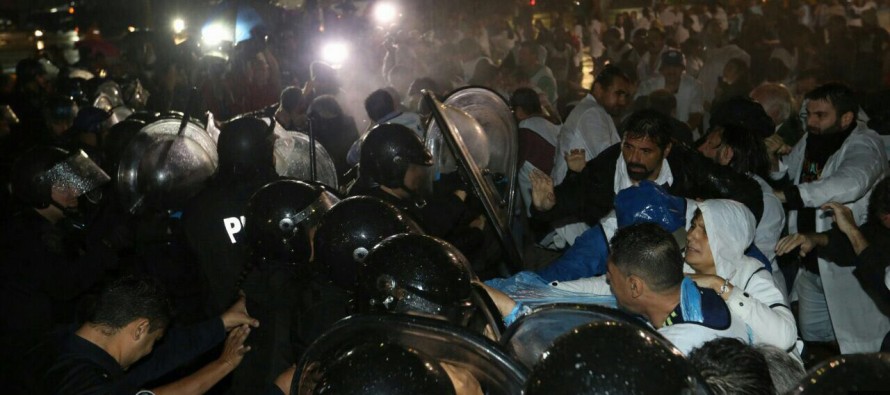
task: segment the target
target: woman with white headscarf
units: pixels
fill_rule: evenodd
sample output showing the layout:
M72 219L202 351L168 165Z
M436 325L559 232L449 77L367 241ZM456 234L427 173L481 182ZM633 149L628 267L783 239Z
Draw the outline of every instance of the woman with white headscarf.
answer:
M796 324L790 308L785 304L783 295L776 286L770 273L761 262L744 255L745 249L754 241L755 217L743 204L730 200L713 199L699 203L687 234L686 257L686 271L700 287L713 289L724 299L732 312L744 320L749 327L752 342L770 344L790 352L794 348L797 337Z

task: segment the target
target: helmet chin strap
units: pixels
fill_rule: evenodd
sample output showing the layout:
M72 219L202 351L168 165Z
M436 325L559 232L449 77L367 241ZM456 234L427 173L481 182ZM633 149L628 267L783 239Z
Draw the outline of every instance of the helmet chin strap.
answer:
M49 204L60 210L63 214L63 218L59 221L69 225L73 228L77 230L82 230L86 228L86 220L83 215L81 211L75 208L69 208L65 207L58 203L53 200Z
M423 208L427 205L427 201L421 194L414 191L407 187L403 182L400 188L408 195L406 199L413 204L418 208Z

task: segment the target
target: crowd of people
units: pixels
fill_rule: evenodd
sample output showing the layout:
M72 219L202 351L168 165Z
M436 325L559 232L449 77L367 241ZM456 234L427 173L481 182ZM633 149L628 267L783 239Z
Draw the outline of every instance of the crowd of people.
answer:
M321 7L286 16L301 23L259 24L227 54L151 32L137 32L119 41L119 57L85 44L72 65L53 47L18 62L15 75L0 75L0 173L3 228L0 245L0 343L8 355L0 370L4 392L80 394L314 393L535 394L696 392L722 394L816 393L890 388L890 243L890 183L887 179L890 114L883 102L890 79L890 36L877 20L884 3L828 0L812 2L717 2L682 6L658 2L636 11L536 15L526 2L506 2L479 14L456 6L402 19L400 28L375 27L353 8ZM513 175L481 169L499 196L515 195L519 203L503 225L490 208L502 206L472 182L473 174L439 141L457 112L430 106L469 85L498 96L515 123L508 136L517 147ZM353 38L351 55L341 65L316 60L312 47L333 32ZM462 163L481 164L505 148L466 133ZM465 119L452 131L482 123Z

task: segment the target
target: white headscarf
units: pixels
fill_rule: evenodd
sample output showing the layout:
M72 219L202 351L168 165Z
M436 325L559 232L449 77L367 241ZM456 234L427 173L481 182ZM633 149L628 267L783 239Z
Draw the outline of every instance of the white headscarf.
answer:
M761 262L744 254L745 250L752 244L755 234L756 223L753 215L748 208L741 203L732 200L720 199L711 199L697 204L698 208L701 211L710 247L715 263L717 275L728 280L735 286L744 287L753 273L764 266Z

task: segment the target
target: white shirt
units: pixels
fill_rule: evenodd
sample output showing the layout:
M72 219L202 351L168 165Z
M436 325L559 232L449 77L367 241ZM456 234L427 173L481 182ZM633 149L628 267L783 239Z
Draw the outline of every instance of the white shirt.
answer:
M731 44L718 48L708 49L704 55L704 63L699 73L698 79L702 84L703 100L709 102L714 100L718 77L722 76L723 70L728 61L735 58L742 59L746 64L750 65L750 55L739 47Z
M674 95L677 101L676 118L681 121L688 122L690 114L704 114L703 101L703 91L702 84L690 76L684 73L681 77L678 91ZM637 92L637 97L649 94L665 87L665 77L659 74L643 82Z
M590 93L584 99L579 102L569 115L560 130L558 141L557 153L554 159L554 167L551 175L555 185L560 184L565 177L568 167L564 157L571 149L585 149L585 160L593 159L601 152L610 146L621 141L612 118Z

